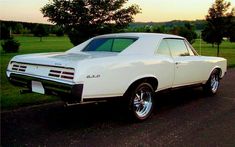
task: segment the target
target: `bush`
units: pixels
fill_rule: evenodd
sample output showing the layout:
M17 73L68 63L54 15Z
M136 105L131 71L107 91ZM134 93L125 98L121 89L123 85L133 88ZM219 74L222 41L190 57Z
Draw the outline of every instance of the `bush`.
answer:
M9 39L10 37L10 28L8 27L4 24L0 22L0 40Z
M10 39L4 40L1 45L4 51L8 53L11 52L18 52L20 45L20 43L12 38Z

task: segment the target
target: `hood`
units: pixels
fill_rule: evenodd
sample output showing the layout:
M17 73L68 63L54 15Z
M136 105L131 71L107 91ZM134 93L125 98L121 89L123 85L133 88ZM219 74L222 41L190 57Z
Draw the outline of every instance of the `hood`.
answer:
M80 61L85 60L97 58L101 58L113 56L115 56L119 53L109 52L88 52L70 53L59 52L55 52L53 53L44 53L32 54L20 55L16 56L11 60L13 61L25 63L36 64L46 65L57 66L69 67Z

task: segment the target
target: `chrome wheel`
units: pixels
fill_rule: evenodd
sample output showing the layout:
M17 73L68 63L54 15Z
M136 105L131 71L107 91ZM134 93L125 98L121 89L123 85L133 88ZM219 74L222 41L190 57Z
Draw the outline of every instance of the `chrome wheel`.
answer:
M204 90L207 94L212 95L216 94L216 93L218 90L220 82L219 79L220 81L219 76L219 70L215 69L211 74L210 77L207 82L203 87Z
M150 111L152 107L152 96L151 92L143 90L137 92L135 97L134 100L133 106L136 114L140 117L141 117L141 118L146 116Z
M218 74L213 74L211 77L211 89L214 94L217 90L219 85L219 79Z
M153 105L153 95L154 91L151 85L147 83L143 83L136 87L135 90L132 91L130 104L130 108L132 112L133 115L134 113L134 117L139 120L144 120L149 117L152 111Z

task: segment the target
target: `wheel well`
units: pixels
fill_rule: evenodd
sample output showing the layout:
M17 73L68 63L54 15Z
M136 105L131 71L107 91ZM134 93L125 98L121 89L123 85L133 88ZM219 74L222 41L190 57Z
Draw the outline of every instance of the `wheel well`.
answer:
M147 78L142 78L135 81L130 85L124 95L131 89L135 87L141 83L145 82L150 84L153 88L155 91L157 89L158 85L158 80L156 78L152 77L145 77Z
M218 70L219 74L219 78L220 76L221 78L222 72L221 68L217 67L218 68L215 68L212 72L215 70Z

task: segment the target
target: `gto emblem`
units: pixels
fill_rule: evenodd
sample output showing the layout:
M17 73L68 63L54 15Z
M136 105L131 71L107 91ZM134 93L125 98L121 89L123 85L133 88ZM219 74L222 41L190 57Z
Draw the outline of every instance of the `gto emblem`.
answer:
M87 75L86 78L99 78L101 76L99 75Z

